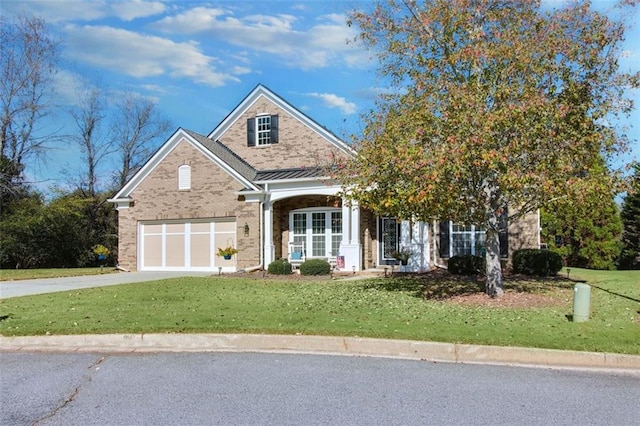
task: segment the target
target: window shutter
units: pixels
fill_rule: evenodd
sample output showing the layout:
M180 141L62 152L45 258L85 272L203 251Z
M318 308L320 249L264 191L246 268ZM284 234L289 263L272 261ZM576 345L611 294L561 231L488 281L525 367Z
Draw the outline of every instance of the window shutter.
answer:
M499 235L500 251L500 257L507 258L509 253L508 248L508 225L507 221L508 217L508 211L506 206L503 211L500 219L501 223Z
M440 251L440 258L450 258L450 240L449 225L449 221L441 221L439 227Z
M255 118L250 118L248 119L247 120L247 146L251 147L256 145L255 124Z
M270 144L274 144L278 143L278 115L272 115L270 119Z

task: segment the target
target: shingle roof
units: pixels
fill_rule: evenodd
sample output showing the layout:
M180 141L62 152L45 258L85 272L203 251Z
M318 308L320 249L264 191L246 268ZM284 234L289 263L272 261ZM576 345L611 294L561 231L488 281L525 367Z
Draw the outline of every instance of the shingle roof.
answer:
M253 182L257 182L298 179L325 177L327 176L326 170L321 167L307 167L266 170L257 170L240 157L226 146L205 136L189 130L182 129L188 134L219 158L230 166L245 178Z
M254 168L226 146L205 136L189 130L185 129L183 130L195 139L219 158L230 166L245 178L251 181L255 180L257 172Z

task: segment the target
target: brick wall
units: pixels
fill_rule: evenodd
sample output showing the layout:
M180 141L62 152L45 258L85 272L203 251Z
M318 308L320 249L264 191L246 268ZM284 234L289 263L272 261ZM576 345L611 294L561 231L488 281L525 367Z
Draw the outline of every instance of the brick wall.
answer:
M134 201L133 207L119 210L119 242L118 259L121 266L131 270L137 270L137 222L143 220L166 220L171 219L235 217L237 222L237 247L239 252L236 256L238 269L259 264L259 203L247 203L239 200L235 192L242 189L242 185L212 162L188 142L182 140L175 148L145 179L130 196ZM178 191L178 167L187 163L191 168L191 190ZM250 226L249 238L244 236L244 223Z
M334 155L340 156L344 155L341 151L322 138L315 132L297 119L291 116L264 97L260 97L218 140L258 170L267 170L284 168L305 167L327 164ZM279 143L270 145L247 147L247 119L262 113L279 116Z

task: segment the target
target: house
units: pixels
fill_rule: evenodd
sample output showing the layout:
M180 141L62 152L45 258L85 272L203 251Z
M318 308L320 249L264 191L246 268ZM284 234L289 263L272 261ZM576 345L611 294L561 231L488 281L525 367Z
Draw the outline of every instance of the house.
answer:
M339 138L263 85L257 85L211 133L205 136L180 127L110 201L115 204L119 217L118 265L129 270L201 271L227 272L265 268L275 259L288 258L293 262L311 258L324 258L349 271L397 263L391 254L401 247L413 252L406 270L421 271L443 263L449 256L478 251L482 241L482 230L447 222L433 223L399 221L394 218L374 216L372 212L340 197L340 187L319 167L331 158L354 155L353 149ZM509 226L509 251L522 247L538 247L538 216L533 215ZM228 259L217 256L217 249L234 246L239 252Z

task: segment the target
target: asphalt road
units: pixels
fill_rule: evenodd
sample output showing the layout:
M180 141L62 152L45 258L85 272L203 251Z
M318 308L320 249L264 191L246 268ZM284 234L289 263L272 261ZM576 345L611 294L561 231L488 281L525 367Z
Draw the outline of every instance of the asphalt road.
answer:
M439 363L375 358L247 353L176 353L121 355L30 353L0 353L0 425L286 425L515 425L640 425L640 378L629 376L579 371Z

